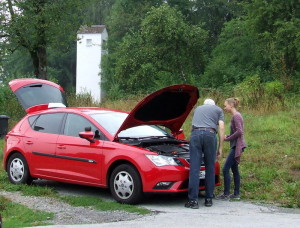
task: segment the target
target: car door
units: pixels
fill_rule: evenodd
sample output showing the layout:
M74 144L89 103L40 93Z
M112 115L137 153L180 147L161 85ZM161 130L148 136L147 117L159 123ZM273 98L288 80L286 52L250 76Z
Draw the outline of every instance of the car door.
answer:
M76 183L93 184L99 185L101 180L101 176L102 158L102 147L103 141L99 140L99 130L88 120L84 117L80 115L72 113L69 113L66 117L64 126L63 135L58 136L56 153L57 161L56 160L57 168L57 174L60 178L64 180L68 180ZM91 127L92 131L96 133L96 139L94 143L90 142L85 139L79 137L79 132L83 132L86 127Z
M63 113L48 113L46 114L42 114L30 117L29 120L31 127L27 131L25 135L24 142L26 150L30 152L30 163L31 171L34 176L37 175L40 177L55 177L56 169L56 160L55 155L57 138L61 131L62 123L63 118L65 114Z

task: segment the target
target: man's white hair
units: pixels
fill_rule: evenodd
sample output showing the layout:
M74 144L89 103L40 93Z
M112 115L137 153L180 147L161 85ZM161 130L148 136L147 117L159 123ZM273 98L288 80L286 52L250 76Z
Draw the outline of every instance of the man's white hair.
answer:
M205 105L215 105L215 101L209 98L207 99L205 99L204 102Z

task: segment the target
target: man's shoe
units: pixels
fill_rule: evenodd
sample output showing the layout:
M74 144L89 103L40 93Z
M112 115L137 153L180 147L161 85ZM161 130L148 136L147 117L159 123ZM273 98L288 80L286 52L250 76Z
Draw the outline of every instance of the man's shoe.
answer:
M205 198L205 205L206 207L210 207L214 204L213 203L211 198L207 198L206 200Z
M240 200L240 195L231 194L229 197L231 200Z
M189 200L186 204L185 202L185 207L194 209L198 209L199 207L198 202L195 200Z
M230 196L229 198L229 195L222 194L218 196L217 199L224 200L229 200Z

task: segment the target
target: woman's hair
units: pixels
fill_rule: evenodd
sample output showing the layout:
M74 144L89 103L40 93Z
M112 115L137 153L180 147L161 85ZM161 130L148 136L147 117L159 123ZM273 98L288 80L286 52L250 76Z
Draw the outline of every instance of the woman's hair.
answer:
M228 104L230 104L234 106L234 108L238 108L239 106L240 101L239 98L229 98L225 100Z

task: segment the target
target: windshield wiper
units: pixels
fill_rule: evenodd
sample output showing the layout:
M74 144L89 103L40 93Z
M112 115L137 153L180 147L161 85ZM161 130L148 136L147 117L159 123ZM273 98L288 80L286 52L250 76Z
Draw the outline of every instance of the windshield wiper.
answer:
M165 139L174 138L172 137L167 135L165 136L151 136L135 137L118 137L121 139L125 139L127 140L132 139L136 140L149 139Z

